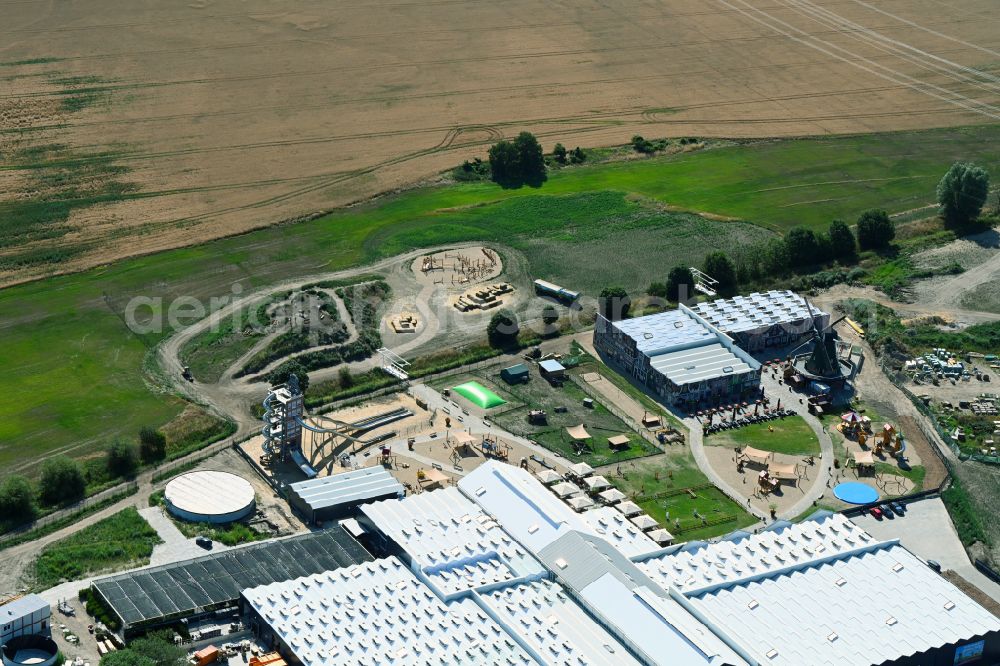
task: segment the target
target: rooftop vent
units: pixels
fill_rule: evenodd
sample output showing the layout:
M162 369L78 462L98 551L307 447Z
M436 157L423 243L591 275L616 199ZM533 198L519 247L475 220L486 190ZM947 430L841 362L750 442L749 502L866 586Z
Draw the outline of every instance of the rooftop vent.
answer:
M898 623L897 622L896 618L892 616L891 616L886 619L886 624L889 626L893 626Z
M949 601L944 604L944 609L948 611L950 611L954 609L955 608L955 604L953 602Z

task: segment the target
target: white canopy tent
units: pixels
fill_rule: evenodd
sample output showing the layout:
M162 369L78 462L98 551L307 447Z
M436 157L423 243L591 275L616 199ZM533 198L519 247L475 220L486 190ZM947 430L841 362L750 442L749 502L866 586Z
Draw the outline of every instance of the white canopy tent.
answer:
M589 476L594 472L593 468L586 463L580 462L569 467L569 471L574 475L581 478Z
M566 482L562 482L551 486L551 490L559 497L564 498L576 494L580 492L580 488L572 483Z
M610 487L611 485L604 476L592 476L585 479L584 482L590 491L599 491Z
M653 518L646 514L641 514L631 519L631 522L643 531L655 528L659 525Z
M543 484L551 484L562 480L563 476L554 470L548 469L543 469L535 475Z
M613 504L627 498L627 496L617 488L611 488L600 493L599 497L608 504Z

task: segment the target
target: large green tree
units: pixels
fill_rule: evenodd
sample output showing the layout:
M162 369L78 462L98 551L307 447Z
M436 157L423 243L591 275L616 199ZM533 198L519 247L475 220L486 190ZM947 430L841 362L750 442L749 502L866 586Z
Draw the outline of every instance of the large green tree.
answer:
M857 255L856 238L846 223L840 220L834 220L830 225L828 233L830 251L832 258L844 261L851 261L855 259Z
M309 385L309 374L299 360L294 360L284 363L272 372L267 378L272 386L276 386L287 383L292 375L296 376L298 380L300 389L304 395Z
M46 504L54 505L81 499L84 495L86 487L86 481L80 464L76 461L63 456L48 459L43 465L39 482L41 500Z
M529 132L522 132L512 141L502 140L492 146L489 151L489 159L493 180L501 185L514 187L524 184L540 184L545 178L545 164L542 148L534 135Z
M602 315L610 321L614 321L626 318L631 306L631 301L629 295L623 287L617 286L605 287L601 292L599 298L599 308Z
M717 293L723 296L732 296L736 293L738 286L737 274L734 263L726 253L721 251L715 251L708 254L704 260L703 271L709 276L717 281L716 288Z
M983 169L973 164L960 162L952 165L937 186L937 196L943 217L948 224L956 226L964 226L977 219L987 199L989 192L989 174Z
M675 266L668 274L666 286L667 298L672 301L677 302L686 302L694 297L695 289L695 280L692 271L687 266Z
M895 237L895 226L885 210L872 209L862 213L858 220L857 227L857 238L859 246L863 250L873 249L880 250L888 247L891 242Z
M784 239L789 262L794 266L807 266L821 262L824 258L823 253L824 248L814 232L810 229L803 227L794 227L787 232Z
M496 348L509 348L516 344L519 331L519 325L516 315L511 311L507 309L501 309L492 316L487 328L487 336L490 345Z
M0 483L0 522L5 522L18 524L32 520L36 514L35 499L35 490L28 479L19 475L10 475Z

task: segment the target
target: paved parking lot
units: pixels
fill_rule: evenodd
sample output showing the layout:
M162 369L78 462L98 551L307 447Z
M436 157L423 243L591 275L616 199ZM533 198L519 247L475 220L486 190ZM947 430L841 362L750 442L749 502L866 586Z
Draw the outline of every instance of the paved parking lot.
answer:
M939 496L908 503L905 517L878 520L869 515L855 518L855 522L879 540L898 538L901 544L920 558L936 560L945 569L953 570L992 598L1000 601L1000 586L982 574L972 565L958 537L945 506Z

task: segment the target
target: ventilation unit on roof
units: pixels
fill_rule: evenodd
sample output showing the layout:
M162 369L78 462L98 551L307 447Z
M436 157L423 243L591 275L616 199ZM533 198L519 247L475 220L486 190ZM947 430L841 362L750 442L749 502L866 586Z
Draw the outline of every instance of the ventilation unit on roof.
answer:
M682 328L684 325L685 324L681 321L675 321L673 325L674 325L675 328Z
M726 374L734 372L734 368L731 366L726 366L722 368L723 373L727 373Z

